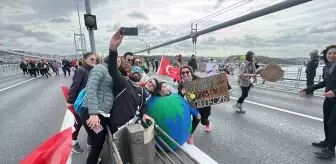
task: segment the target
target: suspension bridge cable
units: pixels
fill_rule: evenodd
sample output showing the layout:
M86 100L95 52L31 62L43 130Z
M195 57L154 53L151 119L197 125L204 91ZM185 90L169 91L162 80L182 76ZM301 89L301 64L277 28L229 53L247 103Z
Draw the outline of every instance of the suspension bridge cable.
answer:
M234 9L235 9L241 6L253 1L254 0L242 0L234 4L220 10L206 16L201 18L201 19L191 22L187 25L181 27L171 33L167 34L166 35L155 38L154 40L158 40L156 39L160 38L162 39L177 33L185 29L190 27L190 24L200 23L217 16L232 10L233 9L229 9L229 8L234 6L243 2L246 2L238 6L233 8ZM228 9L230 10L227 10ZM228 11L225 11L226 10Z

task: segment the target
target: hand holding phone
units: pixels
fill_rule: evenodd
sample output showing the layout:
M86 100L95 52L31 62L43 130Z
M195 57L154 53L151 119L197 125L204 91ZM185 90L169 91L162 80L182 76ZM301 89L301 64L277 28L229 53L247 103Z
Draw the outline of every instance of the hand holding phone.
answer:
M138 28L136 27L122 27L120 33L120 35L125 36L138 36Z

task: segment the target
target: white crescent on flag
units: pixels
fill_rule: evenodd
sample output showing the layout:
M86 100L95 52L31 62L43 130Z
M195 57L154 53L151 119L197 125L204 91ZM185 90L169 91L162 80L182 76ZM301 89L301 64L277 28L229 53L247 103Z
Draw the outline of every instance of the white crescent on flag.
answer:
M167 65L166 68L166 72L168 75L173 76L179 73L174 70L176 69L172 69L170 72L169 69L170 68L175 68L173 66L169 65ZM173 74L174 75L172 75L172 74Z
M166 68L166 70L165 70L168 75L171 75L169 71L170 70L168 69L173 67L171 65L167 65Z

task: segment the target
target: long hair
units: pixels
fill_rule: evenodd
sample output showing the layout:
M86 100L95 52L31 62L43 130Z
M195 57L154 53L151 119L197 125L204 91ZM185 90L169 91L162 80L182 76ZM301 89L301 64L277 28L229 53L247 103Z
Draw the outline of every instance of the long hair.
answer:
M155 88L153 92L153 95L156 96L161 96L160 92L162 88L162 85L167 83L165 82L159 82Z
M327 49L325 49L321 52L322 56L321 58L324 62L326 65L330 63L327 58L327 52L331 49L336 48L336 45L331 45L327 47L325 48Z
M253 62L253 60L254 52L250 51L248 51L245 56L245 60L250 61L248 62Z

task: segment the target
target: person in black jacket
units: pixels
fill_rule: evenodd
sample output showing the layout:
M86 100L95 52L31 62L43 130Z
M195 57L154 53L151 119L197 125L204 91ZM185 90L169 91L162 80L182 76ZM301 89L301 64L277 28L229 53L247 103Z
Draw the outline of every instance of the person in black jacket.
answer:
M26 75L28 75L28 66L27 62L23 60L22 62L21 60L20 67L22 69L24 77Z
M66 105L68 108L72 106L81 90L83 90L86 86L88 79L90 70L96 65L96 56L94 53L88 52L90 53L83 54L83 55L85 62L80 68L76 70L73 77L73 81L69 89L68 97ZM72 151L75 153L79 153L83 152L83 149L82 149L77 141L78 134L81 127L82 127L82 123L81 119L79 115L75 114L74 117L75 117L75 121L74 126L75 130L72 134L72 138L73 142ZM89 137L87 141L88 143L88 148L90 144L90 142Z
M307 84L306 82L307 87L313 86L314 84L314 79L316 75L316 70L318 66L319 62L318 50L317 52L317 50L313 50L310 54L311 59L308 63L306 67L306 72L305 70L306 76ZM313 95L313 91L307 91L306 95Z
M336 44L328 47L322 52L323 56L322 57L326 65L323 69L323 81L315 85L306 88L300 91L300 94L311 93L315 90L325 87L325 91L324 96L326 97L323 104L323 118L325 138L323 141L317 142L313 142L312 145L319 148L325 148L320 152L315 152L316 156L320 158L325 158L327 159L335 157L336 135L336 96L335 98L336 92Z
M197 66L196 57L197 56L193 55L191 56L191 60L188 61L188 66L190 66L193 70L194 73L197 69Z
M62 60L63 71L64 73L64 77L66 77L66 72L68 72L68 76L70 76L70 71L71 73L70 67L71 69L71 64L69 60L65 58Z
M112 37L110 42L109 55L108 67L108 71L110 75L114 81L113 92L115 97L117 97L114 102L111 112L111 124L115 126L115 129L111 129L112 134L117 131L117 127L121 127L122 126L129 121L136 115L137 111L140 112L140 116L144 119L152 119L145 114L146 110L146 106L145 104L147 96L144 94L146 93L145 89L131 80L131 79L136 80L140 80L137 73L131 73L130 77L122 76L117 67L117 59L118 55L117 50L118 47L121 43L123 38L120 34L120 28ZM123 69L122 65L119 69Z
M200 121L197 117L193 116L192 127L191 134L195 131L199 123L201 122L201 124L205 126L205 130L206 132L210 132L211 130L211 122L209 121L209 117L211 114L211 106L209 106L205 107L196 109L199 111L201 117ZM201 77L196 76L193 72L192 68L188 66L182 66L180 70L180 74L182 81L190 81L199 79ZM185 96L186 92L185 88L183 87L183 83L180 83L178 86L178 94L183 97ZM193 144L193 136L191 135L190 137L187 142L190 144Z

